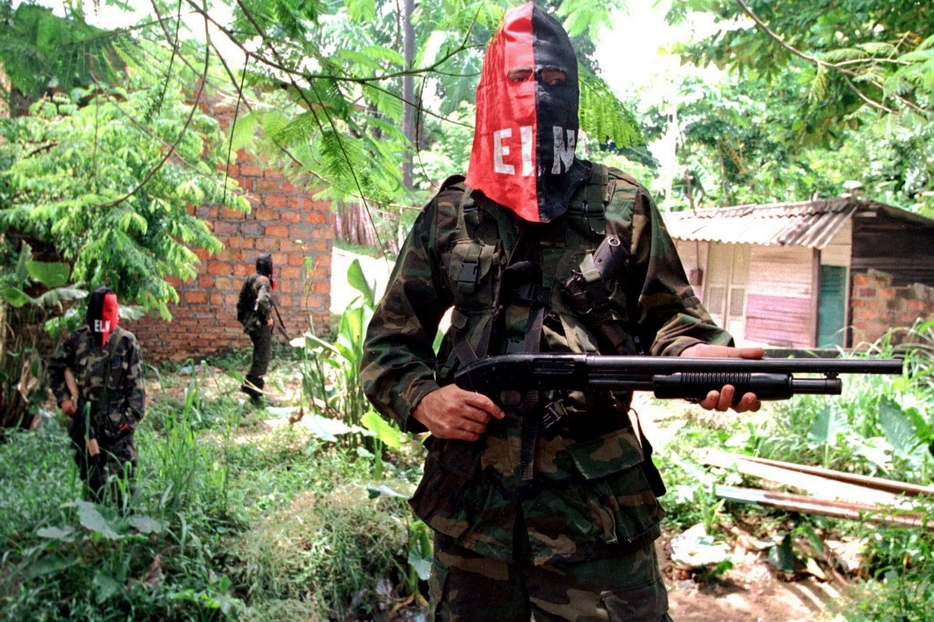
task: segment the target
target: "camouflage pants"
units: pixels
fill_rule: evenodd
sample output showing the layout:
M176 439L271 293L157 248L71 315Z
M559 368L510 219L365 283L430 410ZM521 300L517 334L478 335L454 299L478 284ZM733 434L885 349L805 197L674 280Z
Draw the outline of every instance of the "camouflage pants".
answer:
M535 566L530 562L508 563L486 558L453 543L449 537L437 535L430 584L430 620L437 622L540 622L669 622L667 593L658 566L654 543L650 542L637 550L611 557L581 562Z
M135 476L137 461L137 454L135 449L134 432L125 433L111 443L99 442L100 452L97 457L90 456L83 435L82 427L73 422L71 432L72 442L75 452L74 456L82 481L86 483L90 500L101 502L108 498L113 499L118 506L122 506L124 495L131 496L135 487Z
M260 390L264 389L264 381L263 376L266 374L271 357L273 327L264 325L250 332L249 335L253 344L252 363L249 371L246 376L246 380ZM245 386L244 391L254 398L258 398L261 394L250 388Z

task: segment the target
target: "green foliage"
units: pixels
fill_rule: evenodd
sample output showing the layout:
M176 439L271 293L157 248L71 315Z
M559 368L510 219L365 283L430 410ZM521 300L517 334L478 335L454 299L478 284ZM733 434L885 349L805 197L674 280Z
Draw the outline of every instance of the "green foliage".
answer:
M292 345L303 352L301 367L305 397L312 412L328 418L335 414L349 426L357 428L362 426L364 417L371 407L363 392L359 371L363 356L363 345L366 329L376 304L374 287L366 278L358 260L354 260L348 270L348 282L362 294L346 308L341 316L336 340L331 343L311 333L306 333L303 337L293 340Z
M674 4L668 18L674 24L691 18L695 11L712 14L722 28L709 38L676 48L685 61L700 64L713 63L729 72L729 81L706 100L687 102L685 114L699 117L699 125L682 122L687 140L681 162L698 155L710 170L719 170L721 190L710 197L719 205L797 200L813 195L834 196L857 186L862 196L926 214L934 214L934 170L930 150L934 119L934 67L929 52L934 23L934 11L911 0L896 3L867 0L774 3L761 0L746 3L772 34L747 19L737 2L719 0L700 0ZM715 189L705 185L703 189L709 196Z
M203 202L228 203L247 210L246 200L235 195L235 186L210 166L218 163L216 148L220 143L220 131L215 121L184 106L178 96L172 105L164 105L149 127L140 127L132 120L150 110L155 92L138 83L135 91L120 90L96 96L88 106L79 108L71 98L61 96L35 104L32 115L2 123L6 143L0 148L15 161L2 175L11 188L7 201L0 205L0 229L14 231L50 246L61 260L73 267L72 279L94 285L108 283L124 303L138 302L145 310L170 318L167 304L179 299L166 277L192 278L196 273L197 257L191 249L200 247L216 253L221 246L204 221L189 213L186 206ZM165 161L165 145L174 145L174 158Z
M319 494L304 494L287 509L270 516L260 527L236 545L235 554L239 560L237 580L248 587L249 600L259 602L273 600L311 601L320 619L325 620L331 610L342 614L360 590L374 590L377 578L398 571L394 551L404 548L405 531L396 528L401 506L388 500L373 502L359 486L350 485Z
M4 0L0 5L0 62L13 87L23 94L28 102L33 102L47 92L58 91L68 92L77 87L89 87L96 83L110 83L123 66L118 53L119 48L129 43L129 38L124 31L107 31L86 24L76 7L71 7L69 17L57 17L50 9L30 3L18 4L14 10L11 0ZM14 102L11 96L10 109L17 110Z
M603 80L589 72L582 71L580 81L580 128L595 137L599 142L608 142L618 149L636 145L644 145L645 141L638 122L633 113L616 98Z

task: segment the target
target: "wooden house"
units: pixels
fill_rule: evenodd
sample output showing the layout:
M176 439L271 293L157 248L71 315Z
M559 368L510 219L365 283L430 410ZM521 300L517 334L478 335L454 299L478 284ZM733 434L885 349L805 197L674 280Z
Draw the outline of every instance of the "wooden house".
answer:
M934 220L876 202L849 197L794 203L744 206L665 213L664 218L693 286L716 321L734 335L738 342L784 347L852 347L859 341L876 339L886 326L911 326L913 319L934 315Z

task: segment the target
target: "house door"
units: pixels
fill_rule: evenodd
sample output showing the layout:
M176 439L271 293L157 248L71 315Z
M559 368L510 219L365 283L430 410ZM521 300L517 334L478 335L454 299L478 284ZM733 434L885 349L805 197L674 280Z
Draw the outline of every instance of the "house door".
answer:
M846 287L847 267L820 265L820 282L818 308L817 347L844 347L844 334L846 299Z
M750 244L724 244L715 242L710 245L708 260L707 286L704 303L715 322L726 329L738 341L745 338L745 309L750 257Z

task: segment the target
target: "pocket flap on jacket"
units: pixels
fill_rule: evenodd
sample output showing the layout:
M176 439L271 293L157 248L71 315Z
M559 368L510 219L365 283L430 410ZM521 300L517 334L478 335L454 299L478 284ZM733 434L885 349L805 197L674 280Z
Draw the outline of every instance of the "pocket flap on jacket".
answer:
M606 434L592 441L577 444L567 448L577 468L584 477L589 480L599 478L628 469L642 463L644 459L642 448L632 430L627 428Z

